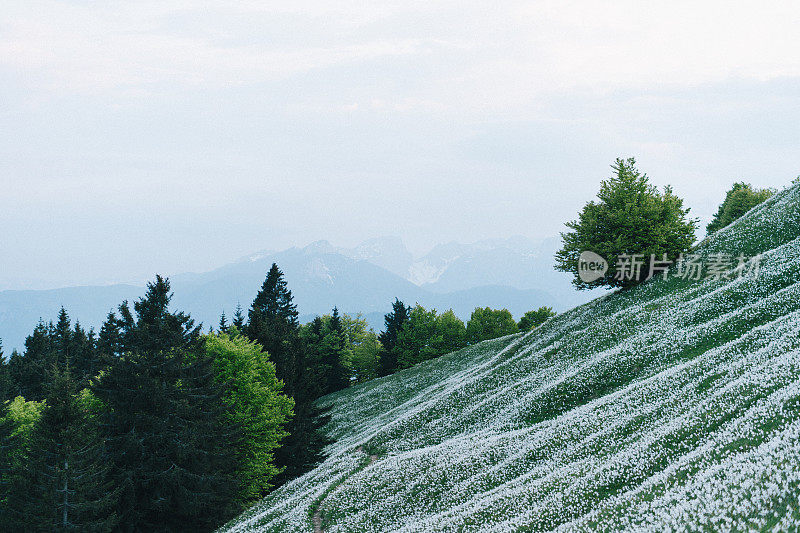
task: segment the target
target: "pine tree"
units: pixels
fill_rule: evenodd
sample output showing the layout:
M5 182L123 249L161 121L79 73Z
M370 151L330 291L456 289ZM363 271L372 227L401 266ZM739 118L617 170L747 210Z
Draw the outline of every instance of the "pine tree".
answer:
M52 357L52 364L62 368L68 365L72 360L73 340L69 316L64 307L61 306L56 324L51 334L52 338L51 343L52 349L54 353Z
M298 314L290 291L277 264L273 263L259 292L254 300L248 313L248 322L246 328L247 336L261 345L275 364L278 378L284 381L287 393L295 396L298 385L297 381L300 370L298 328Z
M77 383L72 377L68 368L62 370L54 368L48 385L45 407L26 444L21 459L16 465L8 501L11 521L20 529L50 531L110 531L116 523L114 509L116 493L112 488L108 476L108 467L100 434L92 416L76 395Z
M2 341L0 338L0 405L7 400L11 399L11 394L13 390L13 385L11 377L9 360L7 362L3 354Z
M229 329L229 325L224 311L223 311L220 317L219 323L218 326L219 331L223 333L227 333Z
M55 363L55 352L53 348L53 323L46 325L41 319L32 333L26 338L24 356L20 356L17 352L17 357L12 356L10 372L13 385L18 395L24 396L27 400L36 401L43 399L44 395L44 386L47 381L47 374Z
M238 302L234 314L234 318L232 322L232 326L236 328L240 332L244 332L245 322L245 317L241 306Z
M196 346L200 329L187 314L169 312L170 292L169 281L158 276L154 283L149 283L146 295L134 304L135 318L126 303L120 306L119 330L121 355L111 359L110 367L93 385L92 389L107 408L103 429L112 465L112 476L121 491L118 513L127 530L205 530L216 526L233 512L232 503L239 489L232 475L236 467L234 450L227 444L236 441L238 432L226 419L222 399L226 387L216 382L213 362L209 357L186 353Z
M395 301L392 305L392 311L385 315L385 330L379 336L379 340L382 346L379 355L379 374L383 376L393 373L398 367L398 355L396 349L398 335L401 330L409 318L410 308L405 306L397 297Z
M327 371L324 394L332 393L347 387L350 383L349 376L349 371L345 363L346 354L345 337L342 322L336 307L334 307L331 317L328 323L328 330L323 339L323 362Z
M277 377L283 381L285 393L293 398L295 416L286 428L290 434L275 455L278 465L285 469L275 482L280 484L309 470L324 458L323 448L331 443L321 430L329 420L328 410L315 405L319 383L315 381L315 372L310 363L309 351L302 343L299 334L298 314L291 293L278 266L273 263L259 292L250 308L244 332L252 340L261 345L275 365Z
M122 354L122 344L123 342L120 322L113 311L108 313L106 320L101 327L97 342L97 348L102 357L110 357ZM123 302L123 305L127 305L127 302Z
M101 361L100 354L97 348L97 341L93 330L90 330L87 334L77 321L72 332L72 359L69 364L74 371L79 380L79 386L84 387L88 385L90 379L96 376L103 366Z

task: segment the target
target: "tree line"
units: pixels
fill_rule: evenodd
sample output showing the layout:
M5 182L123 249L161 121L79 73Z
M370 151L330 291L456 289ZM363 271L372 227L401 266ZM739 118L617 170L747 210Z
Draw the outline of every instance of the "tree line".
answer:
M343 315L337 310L300 325L292 294L278 266L273 264L246 314L239 306L231 320L223 314L215 331L203 332L189 314L169 308L172 295L168 279L158 276L132 306L126 301L107 316L98 333L85 330L62 309L55 323L39 323L25 341L24 355L15 350L7 360L0 352L0 529L7 531L128 531L151 530L204 531L216 528L283 483L306 472L324 459L325 447L333 442L324 432L332 405L319 401L325 395L480 341L533 328L554 314L549 307L530 312L517 324L507 310L477 309L465 325L451 310L441 314L418 305L411 308L396 300L385 318L386 330L377 336L362 317Z

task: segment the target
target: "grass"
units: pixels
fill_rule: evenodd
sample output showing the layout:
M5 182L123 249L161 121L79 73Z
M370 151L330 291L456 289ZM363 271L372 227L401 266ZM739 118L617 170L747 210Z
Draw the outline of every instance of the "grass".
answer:
M312 514L321 505L325 531L501 531L672 529L736 531L790 529L798 522L800 484L800 185L783 191L702 243L698 253L763 254L760 276L715 281L655 280L627 292L610 294L556 317L532 332L489 341L327 397L323 402L336 402L328 430L338 441L329 448L330 457L316 469L283 487L224 528L230 531L313 531ZM365 453L381 456L375 464L364 464Z

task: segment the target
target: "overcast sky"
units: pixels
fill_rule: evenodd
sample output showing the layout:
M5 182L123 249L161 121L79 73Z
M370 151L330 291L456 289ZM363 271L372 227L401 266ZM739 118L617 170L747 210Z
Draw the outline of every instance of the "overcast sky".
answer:
M153 274L208 270L259 249L279 249L323 238L344 246L378 235L400 235L415 253L437 243L521 234L535 238L554 237L596 191L616 156L634 156L656 185L670 184L706 222L734 180L745 180L759 186L783 187L800 173L800 8L792 2L601 2L331 1L42 2L4 1L0 19L0 288L30 288L145 279Z

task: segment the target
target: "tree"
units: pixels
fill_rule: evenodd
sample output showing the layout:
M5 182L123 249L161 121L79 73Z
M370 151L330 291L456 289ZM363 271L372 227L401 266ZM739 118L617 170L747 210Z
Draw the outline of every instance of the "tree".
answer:
M410 308L405 306L397 297L392 305L392 311L386 314L384 319L385 323L385 328L378 338L382 346L379 355L379 374L382 376L389 375L398 369L398 356L396 349L397 337L409 317Z
M41 319L32 333L26 338L24 356L17 352L13 354L9 362L9 371L15 395L20 395L31 401L37 401L44 398L44 386L47 381L47 372L55 365L54 353L52 344L53 336L53 324L46 325Z
M345 314L342 319L344 334L347 340L348 349L350 356L350 369L352 381L359 383L373 379L378 376L378 366L379 362L378 355L381 346L376 334L368 325L367 321L360 315L352 316Z
M338 308L334 307L332 314L328 323L327 331L323 339L323 363L327 369L325 395L350 386L350 372L347 365L349 358L349 348L345 335L343 323L339 315Z
M707 227L707 233L710 234L718 230L727 226L739 218L752 208L762 203L774 194L774 191L770 189L761 189L753 188L751 184L741 182L737 182L733 186L726 194L725 199L718 209Z
M111 486L102 440L93 417L77 397L77 385L68 368L54 369L48 386L45 406L28 439L17 465L12 480L11 494L7 503L11 522L21 529L52 531L110 531L117 521L114 509L116 492Z
M106 330L119 329L120 353L110 359L110 367L92 383L92 391L106 407L102 428L109 455L112 478L121 491L117 512L124 527L129 530L178 529L206 530L217 526L235 511L234 500L239 492L233 474L236 468L236 451L226 443L238 441L237 429L229 422L223 400L227 389L216 381L213 361L206 355L196 353L199 329L187 314L168 310L171 297L169 281L157 275L156 281L148 284L146 295L134 304L135 317L125 302L119 308L121 317Z
M241 429L238 440L230 445L236 449L237 467L235 477L240 481L240 490L237 500L241 507L252 503L265 495L272 486L271 481L282 469L275 464L274 454L282 439L289 434L283 428L292 415L293 401L282 393L282 383L277 379L274 365L259 345L241 336L232 336L226 333L203 336L202 343L203 352L213 360L217 383L229 385L223 397L227 415L231 423Z
M232 326L236 328L238 331L243 332L245 325L245 317L241 306L238 302L234 314L234 318L232 322Z
M248 313L248 320L245 330L248 337L262 346L270 355L276 367L278 378L284 381L287 393L294 396L298 387L297 379L303 366L299 360L302 356L297 335L299 326L298 315L292 294L277 264L273 263L260 290L253 302Z
M273 263L259 292L251 305L244 331L248 338L262 346L275 365L277 377L284 382L284 391L295 400L294 415L287 428L290 434L275 455L277 464L285 469L275 480L276 484L280 484L309 470L324 459L324 447L332 442L321 430L331 418L326 414L329 410L316 405L315 401L319 396L320 384L318 380L318 370L310 364L315 352L303 343L300 338L298 316L291 292L277 264Z
M463 322L450 310L437 316L436 309L428 311L418 303L411 311L408 319L398 333L395 350L397 354L399 368L407 368L423 361L437 357L457 350L466 346L466 330Z
M326 386L319 389L320 396L347 386L352 382L362 382L377 377L379 344L376 334L369 327L365 319L360 315L352 316L346 314L336 317L340 325L336 326L332 315L317 317L300 328L301 339L307 348L309 371L319 376L313 379ZM329 349L332 342L330 335L332 329L338 331L342 341L342 346L338 358L334 359ZM328 381L331 375L336 376L334 380L339 382L339 386L327 387ZM332 364L338 360L340 365L340 369L334 369Z
M21 530L20 524L26 517L17 510L19 502L9 501L16 489L20 474L24 474L26 463L23 459L23 452L34 427L39 418L44 407L44 402L25 401L24 397L18 396L12 401L3 402L0 406L0 530L7 531ZM16 496L25 496L23 491Z
M625 160L618 158L612 167L614 174L611 178L602 182L597 202L591 201L584 206L577 221L569 221L566 225L571 231L562 234L563 247L556 254L556 270L574 273L573 285L580 290L604 286L629 288L645 280L654 265L650 260L674 262L680 254L689 251L695 239L696 220L686 219L690 209L683 209L683 200L673 194L672 190L668 185L662 194L649 183L648 176L638 171L633 158ZM599 255L609 263L609 269L603 276L592 281L584 281L578 276L579 258L583 251L590 251ZM620 255L630 259L631 270L627 271L617 260Z
M10 493L11 479L16 456L19 452L21 439L18 430L17 422L10 416L10 402L2 401L0 404L0 509L9 509L7 500ZM0 510L0 528L6 530L10 529L8 521L8 513L4 512Z
M397 335L395 350L398 369L407 368L425 360L430 359L439 355L433 345L433 340L436 334L436 309L428 311L418 303L411 310L408 316L408 320L404 323Z
M484 308L477 308L473 311L469 320L466 326L466 339L469 344L475 344L482 341L507 335L518 332L518 327L511 314L507 309L497 310L486 307Z
M451 309L437 316L436 321L436 335L431 342L434 353L438 356L456 351L466 346L466 328L464 322L456 316L452 309Z
M529 311L525 313L518 323L518 327L519 331L527 332L537 327L542 324L548 319L556 315L556 314L551 307L543 306L535 310Z
M99 371L101 367L93 332L86 333L77 322L72 329L67 311L62 307L59 312L56 324L39 322L31 335L26 338L24 357L17 353L13 354L9 362L8 375L10 387L13 391L13 395L21 395L30 400L41 400L45 393L45 385L49 380L49 374L55 369L70 367L74 377L84 386L90 378Z
M2 341L0 338L0 412L2 409L2 403L11 398L11 395L14 387L12 381L9 365L4 356L2 346Z

